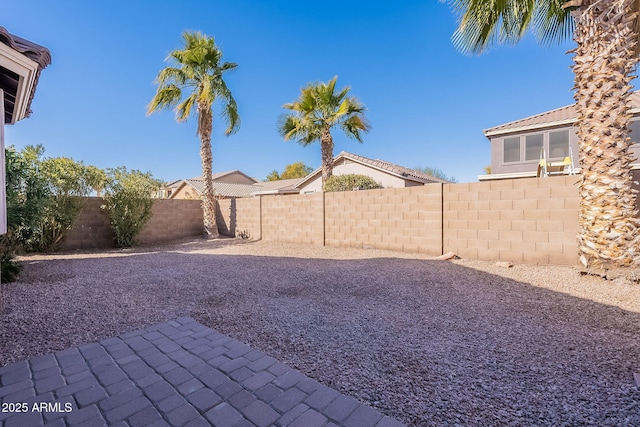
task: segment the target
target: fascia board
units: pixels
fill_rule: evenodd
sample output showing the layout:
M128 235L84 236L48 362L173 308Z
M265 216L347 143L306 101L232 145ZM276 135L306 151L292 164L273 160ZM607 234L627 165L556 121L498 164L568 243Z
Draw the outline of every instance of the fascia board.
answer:
M16 103L13 114L12 120L9 124L14 124L18 121L26 117L27 113L27 108L31 94L33 90L38 70L38 64L24 55L4 44L0 42L0 66L1 66L19 75L19 79L16 96Z

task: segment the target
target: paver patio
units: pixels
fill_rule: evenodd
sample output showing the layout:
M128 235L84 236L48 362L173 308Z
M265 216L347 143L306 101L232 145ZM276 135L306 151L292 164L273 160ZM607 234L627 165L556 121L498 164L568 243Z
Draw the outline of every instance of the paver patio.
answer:
M0 426L98 426L103 425L126 426L273 426L312 427L316 426L375 427L403 426L399 422L352 398L323 385L260 351L198 323L190 318L185 317L101 341L16 363L0 368L0 398L2 402Z

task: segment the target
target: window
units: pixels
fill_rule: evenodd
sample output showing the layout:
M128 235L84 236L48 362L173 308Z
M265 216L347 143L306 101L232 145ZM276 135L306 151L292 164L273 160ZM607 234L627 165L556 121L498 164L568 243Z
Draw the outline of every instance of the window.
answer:
M525 161L531 161L540 159L542 151L543 145L543 134L535 134L533 135L527 135L525 138Z
M630 122L629 127L629 136L631 139L632 143L640 143L640 120L635 120Z
M516 162L520 161L520 137L512 137L510 138L504 138L503 143L504 143L503 148L504 148L503 153L503 159L504 163L512 162Z
M563 130L561 131L555 131L549 133L549 148L548 157L549 159L556 158L563 158L569 156L569 130Z

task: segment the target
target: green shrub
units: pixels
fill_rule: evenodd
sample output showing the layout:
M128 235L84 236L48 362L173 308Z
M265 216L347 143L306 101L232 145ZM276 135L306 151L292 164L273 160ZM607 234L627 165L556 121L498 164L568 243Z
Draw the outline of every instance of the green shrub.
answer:
M375 189L380 188L380 185L370 177L365 175L351 174L334 176L329 177L325 184L325 191L328 192L347 191Z
M1 281L1 283L9 283L15 281L17 277L22 270L22 265L17 262L13 260L13 253L5 252L0 255Z
M40 174L45 181L50 194L50 200L45 210L39 229L35 231L35 237L31 243L26 249L30 251L47 251L60 241L71 228L83 206L84 198L92 192L93 180L89 173L90 168L96 168L92 166L88 167L82 163L66 157L59 157L55 158L46 158L39 163Z
M106 183L103 209L107 210L109 214L111 227L114 232L116 247L130 247L135 245L137 236L151 216L151 209L154 202L153 198L161 184L159 180L154 179L149 172L143 173L137 170L128 171L125 167L107 170L107 179Z

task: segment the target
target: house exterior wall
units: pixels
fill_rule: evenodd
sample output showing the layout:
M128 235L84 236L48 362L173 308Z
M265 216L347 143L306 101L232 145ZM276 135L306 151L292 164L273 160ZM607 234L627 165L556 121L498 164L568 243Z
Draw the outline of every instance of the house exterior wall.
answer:
M564 126L548 127L543 129L531 130L500 135L491 137L491 160L492 174L504 174L528 172L536 173L539 162L539 155L535 160L515 162L504 162L504 138L521 137L521 158L524 159L524 154L525 146L524 141L527 135L543 134L543 142L545 150L547 154L547 160L553 159L558 160L562 158L556 157L550 157L549 148L549 133L564 130L569 130L569 143L573 153L574 166L578 168L578 138L574 126Z
M215 182L231 183L240 184L246 184L250 185L259 182L237 171L234 172L217 178L216 177Z
M197 192L192 186L187 184L180 187L172 194L172 199L179 200L200 200L200 196Z
M333 175L339 176L340 175L353 174L366 175L372 178L383 188L402 188L416 184L422 186L422 184L417 183L400 178L374 168L343 158L338 162L334 164ZM322 188L321 174L318 174L315 178L307 182L304 186L300 188L300 193L304 194L320 192Z
M491 149L491 169L492 174L509 174L527 172L536 173L539 162L539 158L535 160L515 162L504 162L504 139L519 136L521 137L521 156L524 160L524 140L527 135L544 134L544 145L547 156L547 160L560 160L562 157L552 157L549 148L549 133L562 130L569 130L569 141L573 154L574 167L579 168L579 142L575 126L569 125L564 125L509 133L491 137L490 139ZM640 144L636 143L631 148L633 158L640 159ZM630 135L633 141L640 141L640 136L633 131ZM635 119L640 121L640 115ZM640 125L638 129L640 132Z

